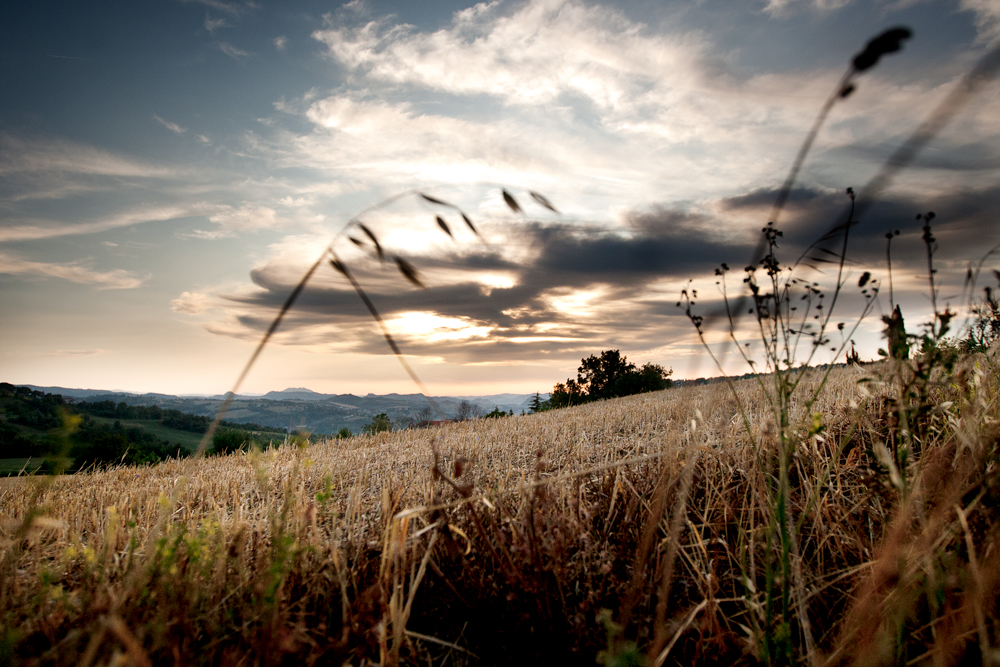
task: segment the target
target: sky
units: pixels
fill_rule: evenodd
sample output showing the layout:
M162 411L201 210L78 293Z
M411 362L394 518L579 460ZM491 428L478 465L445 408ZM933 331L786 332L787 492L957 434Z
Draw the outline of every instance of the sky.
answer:
M866 41L887 28L906 25L914 37L855 79L855 93L834 103L779 217L779 256L790 265L849 209L848 186L856 190L864 210L850 233L844 288L831 323L843 321L862 358L874 358L882 345L880 316L890 311L885 233L892 230L893 295L913 332L932 313L919 212L933 211L939 302L959 308L966 268L1000 241L1000 84L984 84L888 186L866 200L864 187L1000 38L1000 0L732 0L595 2L570 0L280 2L208 0L38 2L13 4L0 25L0 380L20 384L183 394L216 394L230 389L261 336L304 273L330 247L351 270L429 391L440 396L545 391L574 374L582 357L617 348L631 361L659 363L681 379L719 374L678 302L682 289L700 290L694 312L712 316L723 304L715 268L729 264L725 287L734 305L778 191L816 115ZM240 389L248 393L302 387L326 393L416 393L351 284L325 262L320 266ZM710 316L705 338L725 371L739 375L750 370L727 340L729 322ZM834 294L835 268L806 259L794 275ZM857 280L867 270L882 287L865 320ZM396 256L415 267L426 290L416 287L397 270ZM737 341L754 341L752 317L732 324ZM363 221L387 256L381 259L352 220ZM976 290L990 283L991 255ZM830 361L835 354L824 348L813 361ZM514 211L503 199L505 189L522 210ZM436 206L418 192L454 206Z

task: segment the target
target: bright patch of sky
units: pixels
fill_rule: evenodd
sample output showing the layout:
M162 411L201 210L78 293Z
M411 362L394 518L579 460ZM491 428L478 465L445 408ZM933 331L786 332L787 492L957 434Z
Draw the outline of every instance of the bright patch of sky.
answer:
M837 104L815 143L781 221L791 259L827 228L846 207L845 187L861 188L1000 37L1000 4L993 0L817 0L585 2L581 0L266 2L167 0L157 3L16 3L0 26L0 355L0 380L18 383L181 393L225 392L295 283L353 216L398 193L418 190L462 207L478 235L454 211L411 196L361 216L390 255L402 257L419 270L426 291L412 285L389 263L341 237L334 249L353 270L431 392L450 395L545 391L574 373L581 357L616 347L635 362L655 361L684 377L714 374L675 301L690 278L702 290L706 312L719 305L713 270L719 263L745 266L798 146L853 56L874 35L891 26L908 25L915 37L857 80L857 92ZM998 84L985 85L866 212L854 238L850 269L885 279L883 234L897 227L894 291L910 323L927 319L918 211L935 210L943 295L957 299L965 266L996 242L1000 161ZM416 392L349 283L325 264L303 294L242 390L259 393L296 385L327 392ZM887 294L855 335L862 357L875 357ZM723 362L731 372L746 372L730 349ZM505 188L525 211L512 212L500 194ZM843 318L854 317L858 302L844 300ZM560 212L549 211L530 192L542 193Z

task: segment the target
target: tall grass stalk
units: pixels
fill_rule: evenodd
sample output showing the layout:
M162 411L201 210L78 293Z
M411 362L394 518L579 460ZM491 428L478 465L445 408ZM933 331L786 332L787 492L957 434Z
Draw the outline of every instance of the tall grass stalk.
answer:
M808 613L798 534L805 516L796 521L792 514L792 487L790 480L796 454L802 443L821 436L825 427L820 414L811 411L833 368L808 372L818 352L828 347L831 317L844 285L849 235L862 213L916 155L1000 68L1000 46L987 54L861 191L860 205L852 188L846 189L851 203L845 219L814 241L790 267L783 267L775 252L782 234L775 224L813 143L833 105L854 91L853 76L873 66L883 54L896 51L911 32L898 27L875 38L859 53L822 108L799 151L772 209L770 222L762 230L762 238L743 282L747 285L764 363L762 370L737 338L737 322L745 307L746 296L731 302L725 287L726 263L717 268L730 340L764 389L765 380L772 384L767 393L774 428L763 441L753 442L769 478L763 624L755 626L764 661L775 665L796 662L793 619L797 622L806 656L815 656L815 645ZM934 245L929 226L934 214L927 214L924 231L934 318L924 339L925 346L937 350L949 328L950 312L939 313L932 258ZM868 272L859 283L865 305L847 335L830 348L835 359L844 353L846 344L876 302L879 290L877 281L868 283ZM815 263L832 261L837 268L830 301L816 284L795 276L799 267L816 269ZM717 321L717 316L708 320L694 311L696 292L684 289L681 302L707 353L726 374L704 336L705 327ZM940 354L917 366L917 405L926 406L926 381L920 381L944 361ZM793 421L793 399L802 382L818 372L819 380L803 399L806 420ZM808 496L811 500L806 510L817 500L848 440L842 440ZM791 297L795 287L803 291L799 318ZM739 410L748 436L753 431L742 406ZM904 434L913 434L907 426L908 412L900 411ZM764 285L759 284L756 273L760 266L766 274ZM803 358L797 353L803 340L810 342ZM839 253L822 246L840 240Z

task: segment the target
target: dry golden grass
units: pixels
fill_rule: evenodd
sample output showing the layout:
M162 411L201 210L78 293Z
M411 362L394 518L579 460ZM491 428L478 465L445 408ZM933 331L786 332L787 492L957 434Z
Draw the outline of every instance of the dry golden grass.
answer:
M760 385L744 379L732 391L723 384L681 388L527 416L471 421L435 430L399 432L314 445L66 476L0 480L4 652L25 664L263 664L420 663L498 664L546 658L591 665L599 650L607 662L644 652L648 664L728 661L754 663L769 627L761 612L771 504L767 496L774 414ZM802 437L792 468L793 514L799 522L801 597L812 631L795 638L803 660L953 663L972 654L986 660L993 652L999 568L993 565L997 526L990 504L996 496L996 379L983 357L941 389L953 403L932 417L935 436L908 474L912 491L902 495L873 453L893 426L888 407L894 385L858 384L872 369L836 368L814 408L826 425L819 437ZM737 395L759 448L752 448L738 409ZM812 424L811 416L796 413L792 423Z

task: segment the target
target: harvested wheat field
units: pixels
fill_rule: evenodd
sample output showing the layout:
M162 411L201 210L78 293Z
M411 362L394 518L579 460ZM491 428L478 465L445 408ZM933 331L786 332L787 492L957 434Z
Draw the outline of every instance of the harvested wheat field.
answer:
M24 665L197 664L242 665L352 664L491 665L553 661L564 664L808 663L813 664L960 664L996 660L998 564L997 379L993 360L981 355L964 359L951 376L927 389L936 407L906 409L904 374L886 365L835 369L812 407L796 403L786 413L785 441L793 442L785 467L768 378L673 389L536 414L293 447L48 478L12 478L1 481L3 660ZM819 384L823 371L814 368L805 383ZM900 432L913 445L900 456Z

